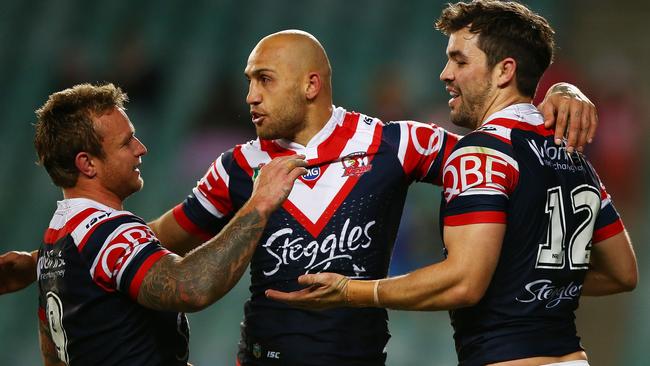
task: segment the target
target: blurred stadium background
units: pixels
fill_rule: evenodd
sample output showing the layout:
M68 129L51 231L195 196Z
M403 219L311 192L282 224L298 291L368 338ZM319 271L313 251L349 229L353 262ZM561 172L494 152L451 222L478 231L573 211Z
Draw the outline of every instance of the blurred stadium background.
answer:
M127 208L149 220L182 200L218 153L254 137L245 99L247 84L242 72L249 52L261 37L281 29L296 28L311 32L324 44L333 65L335 104L386 119L410 119L439 122L446 120L448 97L437 77L444 64L446 38L432 28L445 2L436 0L268 1L253 0L177 1L1 0L0 5L0 153L0 234L0 253L12 249L31 250L37 247L60 193L36 163L32 144L34 112L51 92L82 82L112 81L125 89L132 98L127 110L150 154L144 158L145 189L128 200ZM559 49L556 63L544 78L543 87L559 79L577 83L597 105L601 121L596 142L588 151L613 197L631 233L639 259L641 280L636 292L607 298L583 299L578 315L579 329L593 365L648 365L647 341L650 337L650 285L647 279L650 254L645 244L650 237L648 187L650 73L647 67L650 55L646 23L650 15L650 3L642 1L617 2L601 0L529 0L524 2L549 19L556 29ZM456 361L447 313L391 313L388 365L453 365ZM191 315L191 361L197 365L233 365L244 300L247 296L248 276L222 300L201 313ZM417 184L410 193L390 273L398 274L440 259L441 246L437 230L439 190ZM26 291L0 297L0 365L35 365L40 363L37 335L36 285Z

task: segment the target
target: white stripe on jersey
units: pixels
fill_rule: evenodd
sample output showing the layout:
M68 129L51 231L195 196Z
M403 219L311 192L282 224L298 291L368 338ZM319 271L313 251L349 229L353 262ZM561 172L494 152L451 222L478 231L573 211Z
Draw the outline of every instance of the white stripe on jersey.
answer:
M114 230L106 239L97 253L90 269L90 278L95 279L96 266L101 264L101 271L109 278L117 277L117 288L119 288L119 282L122 274L136 254L140 252L145 247L156 239L153 234L147 226L138 222L130 222L121 225ZM123 235L131 231L141 230L135 228L141 228L143 232L140 238L147 239L145 243L134 242L126 238L126 242L120 243L112 243L118 236ZM122 249L127 252L122 254L115 264L116 268L120 263L125 257L127 261L122 264L119 273L115 274L109 266L107 261L110 256L110 252L117 249Z
M491 125L484 126L477 129L477 131L494 135L501 137L509 141L511 141L511 135L512 129L507 127L494 124L489 124Z
M117 228L106 238L101 247L97 252L90 268L90 272L91 278L95 278L94 274L100 258L107 258L108 256L103 254L110 242L116 238L119 235L131 228L144 225L142 223L134 222L129 222L121 225ZM104 261L101 263L103 272L112 278L112 272L106 267L106 262ZM125 249L130 247L128 243L121 244L113 244L113 247L117 248L125 248ZM113 250L112 248L108 251Z
M219 177L224 180L226 187L229 187L229 176L225 168L224 168L222 160L223 154L217 159L215 166L216 164L216 169L218 173L218 176L215 175L215 180L219 180Z
M400 131L399 147L398 152L398 157L401 164L403 167L405 164L405 159L408 146L409 138L408 139L409 133L409 126L405 123L399 123Z
M261 164L265 164L271 161L271 156L266 152L261 149L261 145L259 140L256 140L251 143L242 145L240 150L247 163L250 168L257 168Z
M316 183L313 189L309 187L301 181L297 180L289 196L288 200L298 208L312 223L316 223L341 189L349 177L343 175L345 170L343 163L339 162L332 162L325 171ZM341 158L356 152L367 152L373 140L376 125L380 122L374 118L369 125L364 122L365 115L360 115L355 133L347 142L340 155ZM313 198L318 196L318 200Z
M491 115L481 124L484 125L495 119L502 118L524 122L536 126L543 124L543 116L534 105L527 103L521 103L512 105Z
M67 222L66 218L66 214L64 212L57 210L54 214L49 224L49 228L51 229L58 230L64 227ZM81 211L80 209L78 212L74 212L73 215Z
M117 275L116 282L116 288L120 289L121 285L121 282L122 276L125 270L129 265L132 260L136 257L138 253L146 247L146 245L136 245L132 250L131 255L130 253Z
M456 150L451 154L447 160L447 164L445 164L445 167L456 158L463 155L490 155L498 157L504 160L512 166L519 172L518 163L512 157L497 150L485 147L475 146L466 146Z
M296 180L288 200L302 212L312 223L316 223L349 178L343 175L345 170L343 165L340 161L332 162L325 170L312 189L301 180ZM367 152L374 138L375 127L380 121L376 119L360 114L355 133L347 142L341 153L339 158L345 157L350 154L358 152ZM324 141L331 133L336 125L342 124L346 115L345 110L337 107L325 129L321 137L311 139L308 149L297 144L284 142L280 145L295 151L307 154L307 159L317 151L318 145L311 146L314 141ZM241 152L250 167L256 167L260 164L267 164L271 159L270 155L262 150L258 139L252 143L241 146ZM318 157L314 154L313 158Z
M211 166L206 174L197 184L192 190L193 193L199 202L203 207L205 209L214 216L218 218L223 218L224 214L216 208L199 188L204 183L209 193L218 188L218 187L212 185L207 177L208 173L213 180L213 183L218 183L221 179L228 190L229 184L229 176L222 163L223 154L221 154Z
M127 215L132 215L132 213L128 211L118 211L113 209L109 212L103 211L98 211L90 215L77 226L71 233L73 239L76 246L79 246L84 240L93 228L98 225L107 220L112 219L116 217Z
M504 188L499 185L499 186L501 190L497 189L481 188L471 188L468 190L458 195L459 196L483 195L501 195L507 197L509 196L504 192L506 188Z
M607 197L601 200L601 210L608 205L610 205L612 203L611 198L608 193Z
M193 187L192 191L194 195L197 199L204 209L206 209L209 213L218 218L220 218L224 217L224 214L219 211L204 195L197 187Z

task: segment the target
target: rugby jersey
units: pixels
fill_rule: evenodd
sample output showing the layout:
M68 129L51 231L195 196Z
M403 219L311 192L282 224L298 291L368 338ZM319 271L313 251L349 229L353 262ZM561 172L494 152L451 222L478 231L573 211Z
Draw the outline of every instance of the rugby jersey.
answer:
M184 202L174 209L175 218L184 229L204 238L209 238L220 230L251 195L253 182L261 166L278 156L304 154L308 163L308 173L297 180L287 200L271 217L252 259L250 297L246 304L238 359L245 365L269 364L294 365L377 365L385 362L385 347L389 337L386 311L382 309L355 309L349 308L320 311L301 310L266 298L263 291L270 288L285 291L299 290L296 278L305 273L336 272L357 279L385 278L408 187L414 180L440 185L444 157L459 138L436 126L410 121L384 123L373 117L335 108L330 119L306 146L283 140L256 140L240 145L218 157Z

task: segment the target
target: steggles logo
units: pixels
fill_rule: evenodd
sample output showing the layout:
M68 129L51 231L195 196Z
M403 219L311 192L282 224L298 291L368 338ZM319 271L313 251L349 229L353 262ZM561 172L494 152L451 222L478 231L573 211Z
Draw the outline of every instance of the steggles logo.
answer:
M292 228L285 228L278 230L270 236L262 246L270 256L274 258L275 264L272 269L265 270L263 274L268 277L273 276L284 266L302 266L307 273L326 271L335 261L352 261L353 253L370 247L372 241L371 228L376 224L374 220L361 225L352 225L349 217L345 222L339 234L333 233L326 236L321 242L300 236L294 236ZM362 278L366 268L353 264L354 270L358 277Z
M343 166L344 170L343 176L360 176L371 170L373 166L369 162L368 157L365 152L356 152L348 155L342 158L341 162Z

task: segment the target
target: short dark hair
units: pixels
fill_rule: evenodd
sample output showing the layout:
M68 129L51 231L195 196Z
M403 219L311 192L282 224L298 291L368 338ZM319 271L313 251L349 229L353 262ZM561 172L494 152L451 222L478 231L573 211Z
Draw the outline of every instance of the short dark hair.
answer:
M75 158L79 152L86 152L103 159L105 155L101 145L102 137L94 128L93 117L98 117L116 107L123 108L124 103L128 101L128 97L122 90L111 83L98 85L82 84L51 94L45 104L35 112L37 117L35 129L34 145L38 155L38 163L45 167L54 184L63 188L69 188L76 185L79 172L75 164Z
M453 4L448 4L437 21L436 28L447 35L467 27L471 33L479 34L478 46L487 56L488 67L492 68L499 62L508 57L512 57L517 62L516 77L517 86L520 92L529 97L533 98L539 80L544 72L552 62L554 54L554 31L545 18L535 13L520 3L491 0L476 0L469 3L460 2Z

